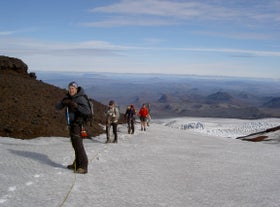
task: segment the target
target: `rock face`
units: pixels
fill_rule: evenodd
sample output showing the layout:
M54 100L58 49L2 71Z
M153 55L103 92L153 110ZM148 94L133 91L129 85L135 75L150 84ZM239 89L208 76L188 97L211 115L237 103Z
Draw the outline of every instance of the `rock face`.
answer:
M28 66L21 60L16 58L4 56L0 56L0 70L3 71L12 71L10 70L23 74L27 74Z
M16 58L0 56L0 136L5 137L10 137L26 139L31 138L56 136L67 137L69 136L64 115L64 110L58 111L55 108L55 104L61 100L65 95L67 91L41 81L37 80L35 73L28 73L28 67L24 62ZM103 113L106 108L107 107L93 100L95 115L93 126L87 128L91 136L95 136L104 132L103 128L99 125L103 123Z

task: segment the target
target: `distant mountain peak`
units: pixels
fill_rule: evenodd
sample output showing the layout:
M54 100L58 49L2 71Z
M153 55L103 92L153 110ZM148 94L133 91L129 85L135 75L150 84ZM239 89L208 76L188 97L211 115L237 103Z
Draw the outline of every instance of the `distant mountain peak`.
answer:
M220 91L213 94L209 94L211 95L207 96L207 100L212 101L229 101L233 99L233 97L229 94L226 92L225 92Z
M158 102L163 103L169 102L168 101L168 95L166 94L162 94L160 98L159 97Z
M280 97L276 97L269 100L269 101L263 104L264 107L271 108L280 108Z

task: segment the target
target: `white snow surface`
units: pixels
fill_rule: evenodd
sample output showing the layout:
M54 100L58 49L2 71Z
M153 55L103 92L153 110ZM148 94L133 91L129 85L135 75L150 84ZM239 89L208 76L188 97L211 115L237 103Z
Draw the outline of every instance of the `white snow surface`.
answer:
M265 130L269 128L275 127L280 125L280 118L270 118L253 120L237 119L215 118L217 119L211 118L205 118L191 117L185 118L167 119L157 120L157 123L161 123L162 125L177 129L190 131L200 133L207 135L218 136L223 137L234 138L258 132Z
M4 137L0 137L0 184L0 207L35 207L85 206L108 207L205 207L234 207L238 206L247 207L280 207L280 167L280 145L248 142L225 137L236 137L244 133L243 128L249 127L248 134L256 129L251 125L257 125L261 128L275 125L279 119L268 119L255 121L247 120L211 119L200 118L192 119L192 123L201 123L204 127L197 130L178 130L182 124L190 123L189 117L185 119L165 120L155 120L145 133L139 130L140 126L136 124L136 131L134 135L128 135L126 125L119 125L119 144L105 144L105 134L84 141L89 160L89 174L76 174L66 168L75 159L69 138L51 137L41 137L30 140L23 140Z

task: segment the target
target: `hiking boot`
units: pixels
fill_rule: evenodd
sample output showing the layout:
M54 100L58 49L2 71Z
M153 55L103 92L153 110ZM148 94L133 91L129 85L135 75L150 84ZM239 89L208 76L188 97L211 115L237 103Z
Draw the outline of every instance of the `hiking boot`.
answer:
M112 141L111 140L107 139L105 143L112 143Z
M74 160L73 164L68 165L67 168L71 170L75 170L76 166L76 162Z
M76 173L81 174L86 174L87 172L87 170L82 168L78 168L76 172Z
M119 140L115 139L114 138L113 143L118 143L118 141Z
M68 165L67 168L71 170L74 170L75 168L76 167L72 164L70 165Z

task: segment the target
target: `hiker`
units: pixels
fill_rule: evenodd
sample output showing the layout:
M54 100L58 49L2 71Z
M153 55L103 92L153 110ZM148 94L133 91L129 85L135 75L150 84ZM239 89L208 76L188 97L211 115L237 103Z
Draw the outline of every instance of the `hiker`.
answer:
M90 112L90 107L86 98L85 97L85 93L83 88L79 86L76 82L70 82L68 86L68 92L65 97L56 106L57 109L61 109L65 108L66 110L67 121L69 126L69 130L71 139L71 142L75 152L75 159L72 164L68 165L67 168L72 170L76 173L83 174L87 173L88 169L88 160L87 155L85 149L83 145L83 138L81 137L81 133L83 129L85 122L85 117L91 114L91 110Z
M144 103L139 111L138 116L140 117L141 125L141 131L144 131L142 130L146 131L147 120L149 113L148 114L148 109L146 107L146 103L145 105Z
M150 103L148 103L147 102L146 107L148 111L147 124L147 126L149 126L151 122L151 112Z
M134 115L136 114L136 110L134 106L135 105L131 105L127 106L127 107L126 111L124 115L127 121L128 127L128 134L134 134L134 129L135 129L134 125L135 123L135 119Z
M117 127L118 123L119 115L119 110L116 106L114 101L112 100L111 100L108 105L108 107L106 111L105 110L106 124L106 136L107 138L106 143L118 143ZM111 125L113 129L114 138L113 142L110 138L110 133Z

